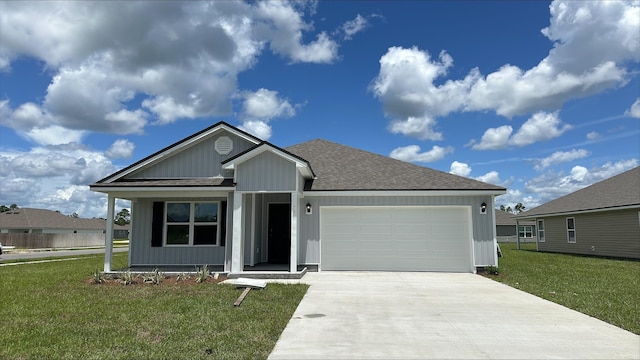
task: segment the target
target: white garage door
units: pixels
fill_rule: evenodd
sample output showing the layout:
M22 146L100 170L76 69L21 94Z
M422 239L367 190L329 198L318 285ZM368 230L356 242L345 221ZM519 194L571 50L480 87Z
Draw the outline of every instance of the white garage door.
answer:
M320 215L321 227L320 231L321 243L321 270L361 270L473 272L471 244L471 228L470 209L466 207L322 207Z

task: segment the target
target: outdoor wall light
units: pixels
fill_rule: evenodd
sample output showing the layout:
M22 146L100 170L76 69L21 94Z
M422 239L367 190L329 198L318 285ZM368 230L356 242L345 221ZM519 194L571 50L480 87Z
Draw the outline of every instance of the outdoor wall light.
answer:
M480 207L480 213L482 214L486 214L487 210L487 204L484 202L483 202Z
M312 214L312 207L310 203L307 203L306 206L306 214Z

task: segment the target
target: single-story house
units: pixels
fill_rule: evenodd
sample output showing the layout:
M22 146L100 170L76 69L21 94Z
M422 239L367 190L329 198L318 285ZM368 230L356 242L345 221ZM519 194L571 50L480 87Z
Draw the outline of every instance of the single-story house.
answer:
M70 233L103 234L106 229L105 219L101 219L93 218L91 219L67 216L57 211L43 209L29 208L18 208L0 213L0 233L58 234L65 233Z
M496 222L496 226L497 242L516 242L519 236L521 242L536 242L535 221L521 221L517 225L514 216L514 214L497 209L495 210Z
M108 194L108 226L113 223L114 204L117 198L131 200L130 268L214 265L231 274L240 273L260 263L284 263L288 272L294 273L303 267L313 270L373 270L474 272L476 268L497 264L494 210L494 197L506 193L506 188L427 168L324 140L314 140L285 148L264 141L224 122L220 122L167 147L90 185L91 190ZM111 271L111 239L106 237L105 272Z
M518 222L524 220L535 221L537 226L537 249L541 251L640 259L640 166L554 200L515 216Z

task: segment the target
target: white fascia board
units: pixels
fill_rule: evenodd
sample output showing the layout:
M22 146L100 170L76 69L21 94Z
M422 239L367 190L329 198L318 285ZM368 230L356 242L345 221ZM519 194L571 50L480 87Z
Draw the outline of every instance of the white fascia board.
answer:
M257 145L257 141L234 129L223 124L192 138L157 154L143 162L127 170L127 171L106 179L103 183L110 183L126 176L150 165L163 158L168 157L198 143L204 139L213 135L223 130L230 132L239 137Z
M350 191L305 191L304 194L309 197L316 196L476 196L499 195L505 194L507 191L497 190L472 190L466 191L444 190L414 190L416 191L408 190L401 190L397 191L391 190L384 190L376 191L370 190L362 191L352 190Z
M549 217L562 216L583 214L592 213L604 212L624 210L633 209L640 209L640 205L629 205L625 206L614 207L595 209L572 211L540 214L528 216L517 217L514 219L520 221L525 220L530 220L541 219Z

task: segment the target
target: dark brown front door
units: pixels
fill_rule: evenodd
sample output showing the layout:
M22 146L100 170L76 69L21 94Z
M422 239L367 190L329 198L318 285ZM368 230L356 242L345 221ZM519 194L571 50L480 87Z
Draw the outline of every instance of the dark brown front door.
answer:
M288 264L290 259L291 229L291 211L290 204L275 204L269 204L268 211L268 262L271 263Z

